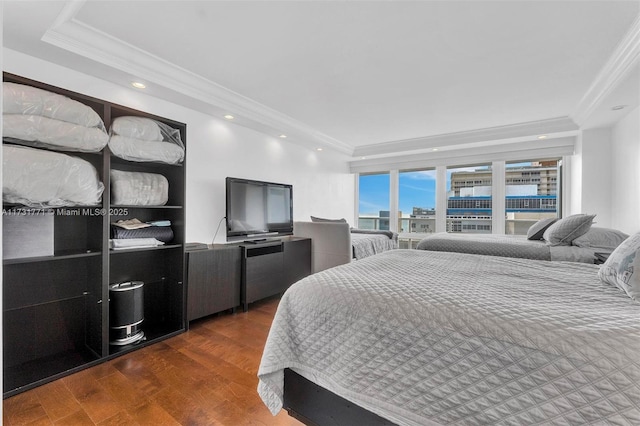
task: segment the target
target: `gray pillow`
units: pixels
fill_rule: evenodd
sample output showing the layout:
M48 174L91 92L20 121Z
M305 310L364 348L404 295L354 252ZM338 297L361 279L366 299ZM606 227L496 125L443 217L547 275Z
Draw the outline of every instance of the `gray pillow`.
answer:
M551 246L566 245L570 245L573 240L586 233L591 228L595 215L577 214L560 219L553 224L544 232L543 237L547 244Z
M539 240L543 239L543 235L547 228L549 227L559 219L557 218L546 218L540 220L533 225L528 229L527 236L527 240Z
M601 281L615 286L626 292L629 297L640 302L640 232L628 238L616 248L599 270L598 275Z
M572 241L572 245L579 247L593 248L606 248L612 250L619 246L629 235L617 230L607 228L591 227L588 232Z
M347 223L346 219L342 218L343 219L329 219L310 216L312 222L321 222L340 223Z

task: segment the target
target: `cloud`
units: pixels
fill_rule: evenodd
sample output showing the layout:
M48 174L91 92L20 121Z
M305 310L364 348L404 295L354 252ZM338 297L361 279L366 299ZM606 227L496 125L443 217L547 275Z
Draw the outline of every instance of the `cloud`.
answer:
M359 204L359 215L367 214L371 214L377 216L381 210L389 210L389 206L384 206L380 203L372 202L360 199Z
M405 184L404 184L399 185L403 188L405 188L419 191L426 192L434 193L436 188L424 186L420 186Z
M436 180L436 170L422 170L424 171L402 172L400 175L400 179L423 180Z

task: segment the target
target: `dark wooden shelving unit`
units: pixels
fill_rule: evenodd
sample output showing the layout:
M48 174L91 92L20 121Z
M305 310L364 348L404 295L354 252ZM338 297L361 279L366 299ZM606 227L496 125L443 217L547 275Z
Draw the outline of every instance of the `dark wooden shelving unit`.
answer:
M53 216L53 255L3 259L3 373L5 398L184 331L186 327L185 253L184 248L185 222L185 162L175 165L153 162L134 162L112 156L107 147L99 153L84 153L72 151L57 151L91 162L105 186L101 204L96 206L51 207L47 209ZM144 319L142 328L147 339L138 344L119 346L109 345L109 284L133 280L144 282ZM110 173L111 169L162 174L169 182L169 200L166 206L117 206L110 203ZM137 218L143 221L170 220L175 238L169 243L159 247L118 250L109 250L110 224L118 220ZM66 96L89 106L101 116L107 130L115 117L132 116L151 118L179 130L182 142L186 145L186 125L182 123L4 72L3 81L28 85ZM28 212L29 207L3 204L4 213ZM17 139L3 138L3 144L30 145ZM75 214L64 214L64 209Z

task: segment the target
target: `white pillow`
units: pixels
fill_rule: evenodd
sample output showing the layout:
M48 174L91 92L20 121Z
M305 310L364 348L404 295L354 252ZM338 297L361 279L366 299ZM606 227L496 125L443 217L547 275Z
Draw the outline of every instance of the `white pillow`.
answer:
M629 235L615 229L605 228L593 227L583 235L573 240L571 244L578 247L597 248L605 248L613 250L621 244Z
M546 218L538 221L529 228L527 234L527 238L530 240L539 240L543 239L544 232L559 219L557 218Z
M571 242L576 238L586 233L591 228L595 215L577 214L560 219L545 230L543 237L547 244L551 246L566 245L571 245Z
M600 268L598 275L603 282L614 285L619 288L625 291L629 297L640 302L640 232L639 232L628 238L614 250L605 263Z

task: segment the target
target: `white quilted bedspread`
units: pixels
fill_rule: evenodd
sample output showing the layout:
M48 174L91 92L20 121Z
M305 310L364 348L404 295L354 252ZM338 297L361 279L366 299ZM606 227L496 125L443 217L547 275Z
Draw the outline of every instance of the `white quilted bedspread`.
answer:
M283 369L289 367L322 386L400 425L452 424L617 424L640 425L640 305L616 288L599 282L595 265L410 250L394 250L314 274L293 285L282 298L267 341L259 371L259 394L274 414L282 408Z

